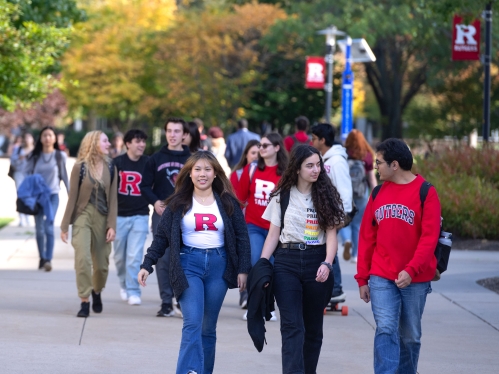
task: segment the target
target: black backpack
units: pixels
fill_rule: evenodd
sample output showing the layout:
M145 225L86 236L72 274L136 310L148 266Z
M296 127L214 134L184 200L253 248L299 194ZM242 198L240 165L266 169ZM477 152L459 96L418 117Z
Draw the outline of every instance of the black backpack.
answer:
M437 243L434 254L437 260L437 267L436 274L434 280L440 280L440 274L446 271L447 269L450 256L451 246L441 242L441 239L447 239L443 233L441 226L441 232L439 240ZM430 188L432 187L432 184L426 181L420 186L420 195L421 207L424 213L424 204ZM378 185L373 189L371 197L373 202L383 185ZM376 221L377 220L373 219L372 224L374 226L376 225Z
M308 138L307 139L307 140L303 142L298 140L295 135L291 135L292 141L293 139L293 144L290 151L292 151L296 146L301 145L308 145L310 142Z

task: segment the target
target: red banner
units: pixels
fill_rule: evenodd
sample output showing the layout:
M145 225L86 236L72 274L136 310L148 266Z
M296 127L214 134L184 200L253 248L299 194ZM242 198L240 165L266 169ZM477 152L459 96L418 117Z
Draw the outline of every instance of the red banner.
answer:
M452 53L452 60L480 60L480 37L481 25L479 19L475 20L472 24L468 25L462 24L462 16L454 15L453 26Z
M306 57L306 73L305 88L310 89L324 89L325 82L326 78L325 77L326 73L324 57Z

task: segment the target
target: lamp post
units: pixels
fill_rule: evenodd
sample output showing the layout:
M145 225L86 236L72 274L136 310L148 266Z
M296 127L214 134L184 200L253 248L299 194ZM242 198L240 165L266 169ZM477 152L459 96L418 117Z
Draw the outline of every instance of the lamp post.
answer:
M490 127L490 90L491 84L490 67L491 63L492 27L492 0L487 4L483 15L486 22L485 53L483 61L484 65L484 91L483 114L483 125L482 134L484 143L489 141Z
M333 68L334 56L336 41L336 36L342 36L346 34L339 30L334 26L330 26L329 28L322 30L318 31L317 34L326 35L326 52L325 61L327 65L327 82L325 86L326 96L325 112L326 122L330 123L331 117L331 111L333 88Z

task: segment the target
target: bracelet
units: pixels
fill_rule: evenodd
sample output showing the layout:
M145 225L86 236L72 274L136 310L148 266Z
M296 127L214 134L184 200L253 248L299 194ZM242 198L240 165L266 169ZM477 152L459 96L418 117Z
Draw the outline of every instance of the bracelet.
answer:
M328 266L327 267L331 273L333 271L333 267L332 264L331 264L327 262L321 262L321 266L322 265Z

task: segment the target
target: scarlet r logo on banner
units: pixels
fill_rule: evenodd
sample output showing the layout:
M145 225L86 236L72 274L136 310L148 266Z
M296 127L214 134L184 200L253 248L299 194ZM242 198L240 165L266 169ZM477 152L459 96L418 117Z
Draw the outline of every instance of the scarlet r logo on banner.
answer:
M325 79L325 64L324 57L314 57L310 56L306 58L306 75L305 88L310 89L324 89Z
M472 23L468 25L462 23L462 16L455 15L453 22L453 30L452 53L452 60L480 60L480 30L481 32L480 20L476 20Z

